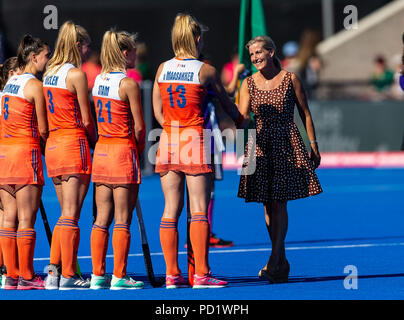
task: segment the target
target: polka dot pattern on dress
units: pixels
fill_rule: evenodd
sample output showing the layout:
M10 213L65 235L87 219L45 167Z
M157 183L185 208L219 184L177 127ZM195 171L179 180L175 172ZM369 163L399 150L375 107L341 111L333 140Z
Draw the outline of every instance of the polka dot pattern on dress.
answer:
M260 90L255 83L252 75L246 79L250 96L251 109L254 114L256 125L256 139L249 137L245 150L245 158L241 174L238 196L244 198L246 202L256 202L265 203L271 200L292 200L318 194L322 192L321 186L300 133L294 122L294 110L296 99L290 72L287 72L279 86L272 90Z

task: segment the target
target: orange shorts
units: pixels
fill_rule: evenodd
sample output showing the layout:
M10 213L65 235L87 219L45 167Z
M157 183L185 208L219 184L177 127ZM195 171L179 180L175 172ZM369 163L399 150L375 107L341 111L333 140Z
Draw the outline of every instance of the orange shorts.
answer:
M170 128L164 127L160 138L159 147L157 152L155 172L160 173L164 173L168 171L177 171L195 175L200 174L213 172L211 163L210 154L207 149L210 145L210 138L204 139L202 127Z
M89 146L85 132L83 129L60 129L51 132L46 144L45 159L48 175L50 177L54 177L62 175L75 174L91 174L92 165L91 160L91 155Z
M25 185L29 184L44 185L44 180L42 159L39 139L11 138L5 138L1 140L0 149L0 185Z
M92 181L96 183L115 184L141 184L141 174L139 157L135 141L133 139L117 138L107 138L100 136L95 146L93 158Z

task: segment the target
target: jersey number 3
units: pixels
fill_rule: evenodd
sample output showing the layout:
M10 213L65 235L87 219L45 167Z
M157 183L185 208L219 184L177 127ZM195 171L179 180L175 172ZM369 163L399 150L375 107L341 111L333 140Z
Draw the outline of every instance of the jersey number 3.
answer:
M177 106L180 108L184 108L186 105L186 99L185 94L186 90L184 86L182 85L178 85L175 90L175 93L179 93L178 94L179 99L176 100ZM174 107L173 89L173 85L171 85L167 88L167 93L168 91L170 99L170 103L171 107Z

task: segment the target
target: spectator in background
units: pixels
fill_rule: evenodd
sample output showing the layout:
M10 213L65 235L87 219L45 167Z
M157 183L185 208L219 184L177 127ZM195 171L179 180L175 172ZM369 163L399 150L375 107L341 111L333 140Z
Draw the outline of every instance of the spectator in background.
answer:
M236 48L235 47L231 55L231 60L224 65L221 72L221 80L224 86L227 86L232 80L234 76L234 72L236 67L239 63L239 56L238 52Z
M147 47L145 43L139 42L141 43L137 43L137 55L136 66L142 77L142 80L153 80L153 76L151 72L151 68L150 64L147 59Z
M380 93L383 92L387 92L391 87L393 83L394 79L394 72L386 65L385 58L380 55L375 58L373 71L370 78L370 81L376 91Z
M232 55L231 61L227 62L223 67L221 74L221 79L223 84L226 91L230 97L234 97L236 93L238 80L239 80L241 75L245 70L244 64L239 63L239 55L237 51L234 51Z
M294 66L294 70L287 70L297 74L302 82L307 94L309 99L313 97L314 91L317 87L319 82L319 74L322 67L322 63L319 57L316 52L316 48L321 39L321 38L318 32L313 30L308 29L303 32L299 44L299 49L296 58L296 65Z
M287 70L291 72L295 72L292 70L296 69L297 65L297 61L296 57L299 49L298 43L294 41L289 41L284 44L282 51L284 58L281 62L282 68Z
M100 54L96 51L92 51L89 56L87 60L82 65L82 69L86 74L88 83L88 87L90 93L92 89L93 88L95 79L98 74L101 73Z
M142 80L142 75L139 70L135 67L133 68L131 68L127 69L127 76L133 79L139 84L141 84Z

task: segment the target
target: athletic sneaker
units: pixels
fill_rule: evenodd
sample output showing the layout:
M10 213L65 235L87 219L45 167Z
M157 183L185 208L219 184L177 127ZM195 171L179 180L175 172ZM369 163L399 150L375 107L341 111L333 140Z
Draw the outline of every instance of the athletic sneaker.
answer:
M59 286L59 290L85 290L90 288L90 280L88 279L84 280L82 277L77 274L76 274L72 277L67 278L62 275L61 274Z
M13 290L17 289L18 283L18 278L16 279L7 276L4 284L3 289L8 290Z
M166 289L186 288L190 286L189 285L188 281L184 279L181 275L175 276L171 275L167 275L166 278Z
M234 246L234 242L232 241L222 239L218 237L214 234L211 234L209 241L209 246L215 248L223 248L230 247Z
M5 284L6 276L7 272L6 271L6 267L3 265L1 265L0 268L0 288L4 288Z
M118 278L113 275L112 276L110 290L120 290L127 289L131 290L136 289L143 289L144 285L145 284L141 281L136 281L128 276L126 276L122 278Z
M207 273L209 274L202 276L198 276L196 273L194 276L194 282L193 289L216 288L220 288L225 287L228 283L225 281L220 280L212 277L211 273Z
M45 282L40 276L34 275L33 279L27 280L22 277L19 277L18 282L17 290L34 290L32 289L40 290L45 289Z
M210 238L209 239L209 247L214 248L225 248L234 246L234 242L229 240L225 240L216 236L215 234L211 234ZM184 247L187 248L187 244L185 244Z
M109 289L111 285L111 276L109 275L99 276L92 274L91 276L91 280L90 289L96 290L101 289Z
M59 289L60 275L60 266L52 264L50 264L47 266L48 270L48 274L46 278L45 279L45 289L50 290L55 290Z

